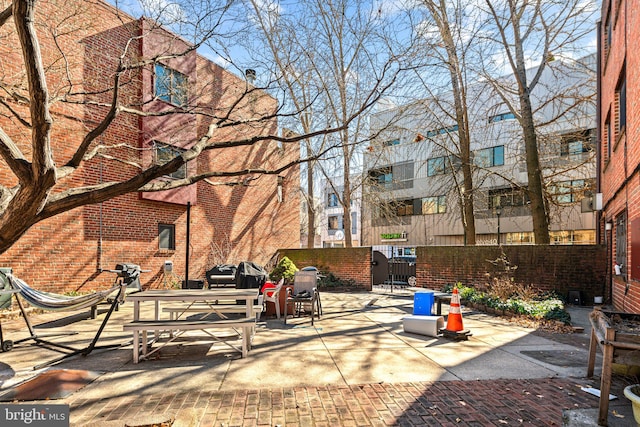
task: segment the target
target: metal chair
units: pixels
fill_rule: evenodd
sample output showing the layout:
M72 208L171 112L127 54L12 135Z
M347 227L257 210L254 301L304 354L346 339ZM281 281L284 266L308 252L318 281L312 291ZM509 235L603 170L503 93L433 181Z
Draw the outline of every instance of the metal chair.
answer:
M298 315L307 308L310 308L312 326L314 323L314 318L317 312L318 319L322 313L322 308L319 293L317 289L317 271L299 271L295 273L293 290L287 289L285 309L284 310L284 323L286 324L288 308L290 304L293 306L293 316Z

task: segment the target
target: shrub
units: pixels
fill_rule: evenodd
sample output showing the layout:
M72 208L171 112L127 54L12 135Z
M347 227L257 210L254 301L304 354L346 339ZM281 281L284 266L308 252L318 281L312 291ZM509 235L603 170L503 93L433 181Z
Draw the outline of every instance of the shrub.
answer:
M336 277L333 273L329 272L325 274L321 274L319 284L320 289L337 288L341 288L348 287L346 288L356 287L355 280L351 279L344 280Z
M533 292L532 288L526 287L524 292L525 298L520 298L518 292L510 298L502 299L483 291L478 290L472 286L467 286L459 283L454 286L457 287L461 299L470 302L478 304L482 304L494 309L508 311L512 313L526 316L536 320L551 320L560 321L568 325L571 319L569 313L565 311L563 301L555 295L551 294L544 295L538 292ZM444 292L452 292L454 285L445 285L442 290ZM530 297L535 294L535 298Z
M270 273L269 276L271 280L278 281L282 278L284 278L286 282L291 283L293 282L295 274L298 270L298 269L295 265L289 258L285 256L278 263Z

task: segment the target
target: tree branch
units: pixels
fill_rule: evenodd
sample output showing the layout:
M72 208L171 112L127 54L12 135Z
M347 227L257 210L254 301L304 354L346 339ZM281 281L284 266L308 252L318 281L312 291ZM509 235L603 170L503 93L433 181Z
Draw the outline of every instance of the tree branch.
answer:
M37 37L35 25L35 10L36 0L26 0L13 2L13 13L16 29L22 49L25 69L29 86L30 100L30 109L32 124L32 157L33 179L41 182L48 181L46 185L50 186L54 184L55 174L51 148L50 133L52 122L49 110L49 100L46 79L43 67L41 52Z
M0 13L0 27L4 25L8 19L12 16L12 11L13 5L9 3L9 6L1 12Z
M14 173L21 183L25 183L31 180L30 166L29 162L25 159L23 154L18 147L8 135L0 127L0 154L11 170Z

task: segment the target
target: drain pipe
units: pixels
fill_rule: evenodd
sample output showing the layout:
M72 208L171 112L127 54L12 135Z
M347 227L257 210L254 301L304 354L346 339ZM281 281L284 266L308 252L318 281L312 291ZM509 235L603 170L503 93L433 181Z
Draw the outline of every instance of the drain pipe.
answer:
M190 216L191 204L189 200L187 203L186 230L186 248L185 255L186 253L185 266L185 288L189 288L189 266L190 244Z

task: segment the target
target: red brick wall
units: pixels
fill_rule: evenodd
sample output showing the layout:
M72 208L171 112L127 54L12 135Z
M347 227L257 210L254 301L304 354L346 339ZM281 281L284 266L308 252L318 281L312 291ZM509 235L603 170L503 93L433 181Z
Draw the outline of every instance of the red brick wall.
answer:
M600 33L600 91L598 100L600 107L600 184L603 195L602 230L607 222L613 224L612 231L602 233L601 243L608 242L611 246L609 256L610 261L609 270L613 270L616 254L619 250L619 244L616 239L616 218L626 212L627 220L626 259L623 263L623 275L613 278L612 296L615 307L620 310L640 312L640 133L639 122L635 120L640 112L640 56L634 47L640 42L640 10L635 2L628 0L602 1L602 12ZM618 132L616 90L619 86L621 76L626 76L626 126ZM612 128L612 135L608 135L607 122L608 118ZM606 143L611 139L611 147Z
M103 288L113 280L113 275L101 270L113 268L117 262L135 262L151 272L142 274L143 286L156 287L164 284L163 266L165 260L173 260L176 274L183 277L185 273L186 206L161 200L145 200L135 193L121 196L100 204L78 208L35 225L8 251L0 256L0 265L13 267L15 273L37 289L57 292ZM190 279L201 278L213 259L212 243L225 247L225 262L237 263L244 260L266 263L279 247L293 247L299 245L299 167L282 172L284 201L279 203L276 192L278 179L275 175L256 176L246 185L224 186L225 179L214 179L193 185L188 193L192 203L191 218ZM71 76L78 90L106 89L112 84L116 61L130 36L140 32L139 23L121 14L117 18L115 9L101 2L63 1L40 2L39 19L46 16L48 25L52 26L72 14L77 14L66 25L77 25L76 31L70 31L63 46L72 48L67 54ZM125 144L109 152L130 162L126 163L98 157L90 161L72 178L60 183L60 189L80 185L89 185L133 176L139 169L134 165L144 163L144 144L151 128L176 134L187 123L190 128L190 143L204 134L210 122L202 117L185 122L171 119L144 123L137 116L123 113L95 143L107 145ZM272 168L297 158L299 151L297 144L280 147L268 141L246 147L209 150L190 168L190 172L227 171L243 168ZM232 97L245 87L243 81L202 57L193 55L186 59L193 99L204 111L222 113L234 101ZM78 105L57 103L51 110L55 121L52 136L55 162L60 165L69 158L86 133L105 113L105 107L86 108ZM252 128L233 126L213 136L220 143L242 136L276 133L277 123L272 120ZM275 106L275 101L261 93L242 101L234 119L264 113ZM30 134L13 119L0 115L0 125L29 157ZM132 72L123 76L127 84L120 96L136 103L149 87L148 81L144 86L141 72ZM3 67L19 75L22 59L14 44L4 39L0 49ZM176 228L176 251L158 250L158 223L174 224ZM47 76L50 89L57 90L65 83L66 69L54 66ZM56 50L51 39L42 33L42 49L46 64L55 62ZM15 186L15 180L4 163L0 163L0 185ZM133 43L130 52L131 58L139 56L141 47ZM109 100L110 93L94 94L93 100ZM0 31L9 31L11 26L6 25Z
M594 296L606 296L606 250L604 246L597 245L553 246L527 246L504 246L504 252L511 265L516 267L513 275L515 282L532 286L543 291L554 291L566 298L569 291L581 291L584 304L592 304ZM489 280L488 275L493 275L501 271L490 262L496 260L501 254L500 248L493 246L449 246L443 247L430 246L417 248L417 261L416 266L417 286L440 289L443 285L458 283L484 286ZM291 249L281 249L278 255L288 257L300 268L307 266L315 266L323 271L332 273L342 279L352 279L365 289L371 290L371 248L367 247L353 248Z
M309 266L314 266L324 272L331 272L337 277L344 280L352 279L359 286L366 290L371 290L372 279L371 270L371 248L367 247L360 247L358 248L335 248L313 249L283 249L278 252L281 257L286 256L292 260L299 269Z
M565 298L570 290L582 291L585 304L592 304L594 296L605 296L605 286L606 252L605 247L600 245L548 246L527 245L525 246L503 246L504 252L511 265L517 267L513 272L514 282L525 285L532 285L536 288L545 291L555 291ZM417 258L416 273L418 286L438 289L445 285L459 282L470 285L486 285L489 281L488 275L494 276L502 271L489 261L497 260L501 255L500 248L496 246L438 247L417 247Z

